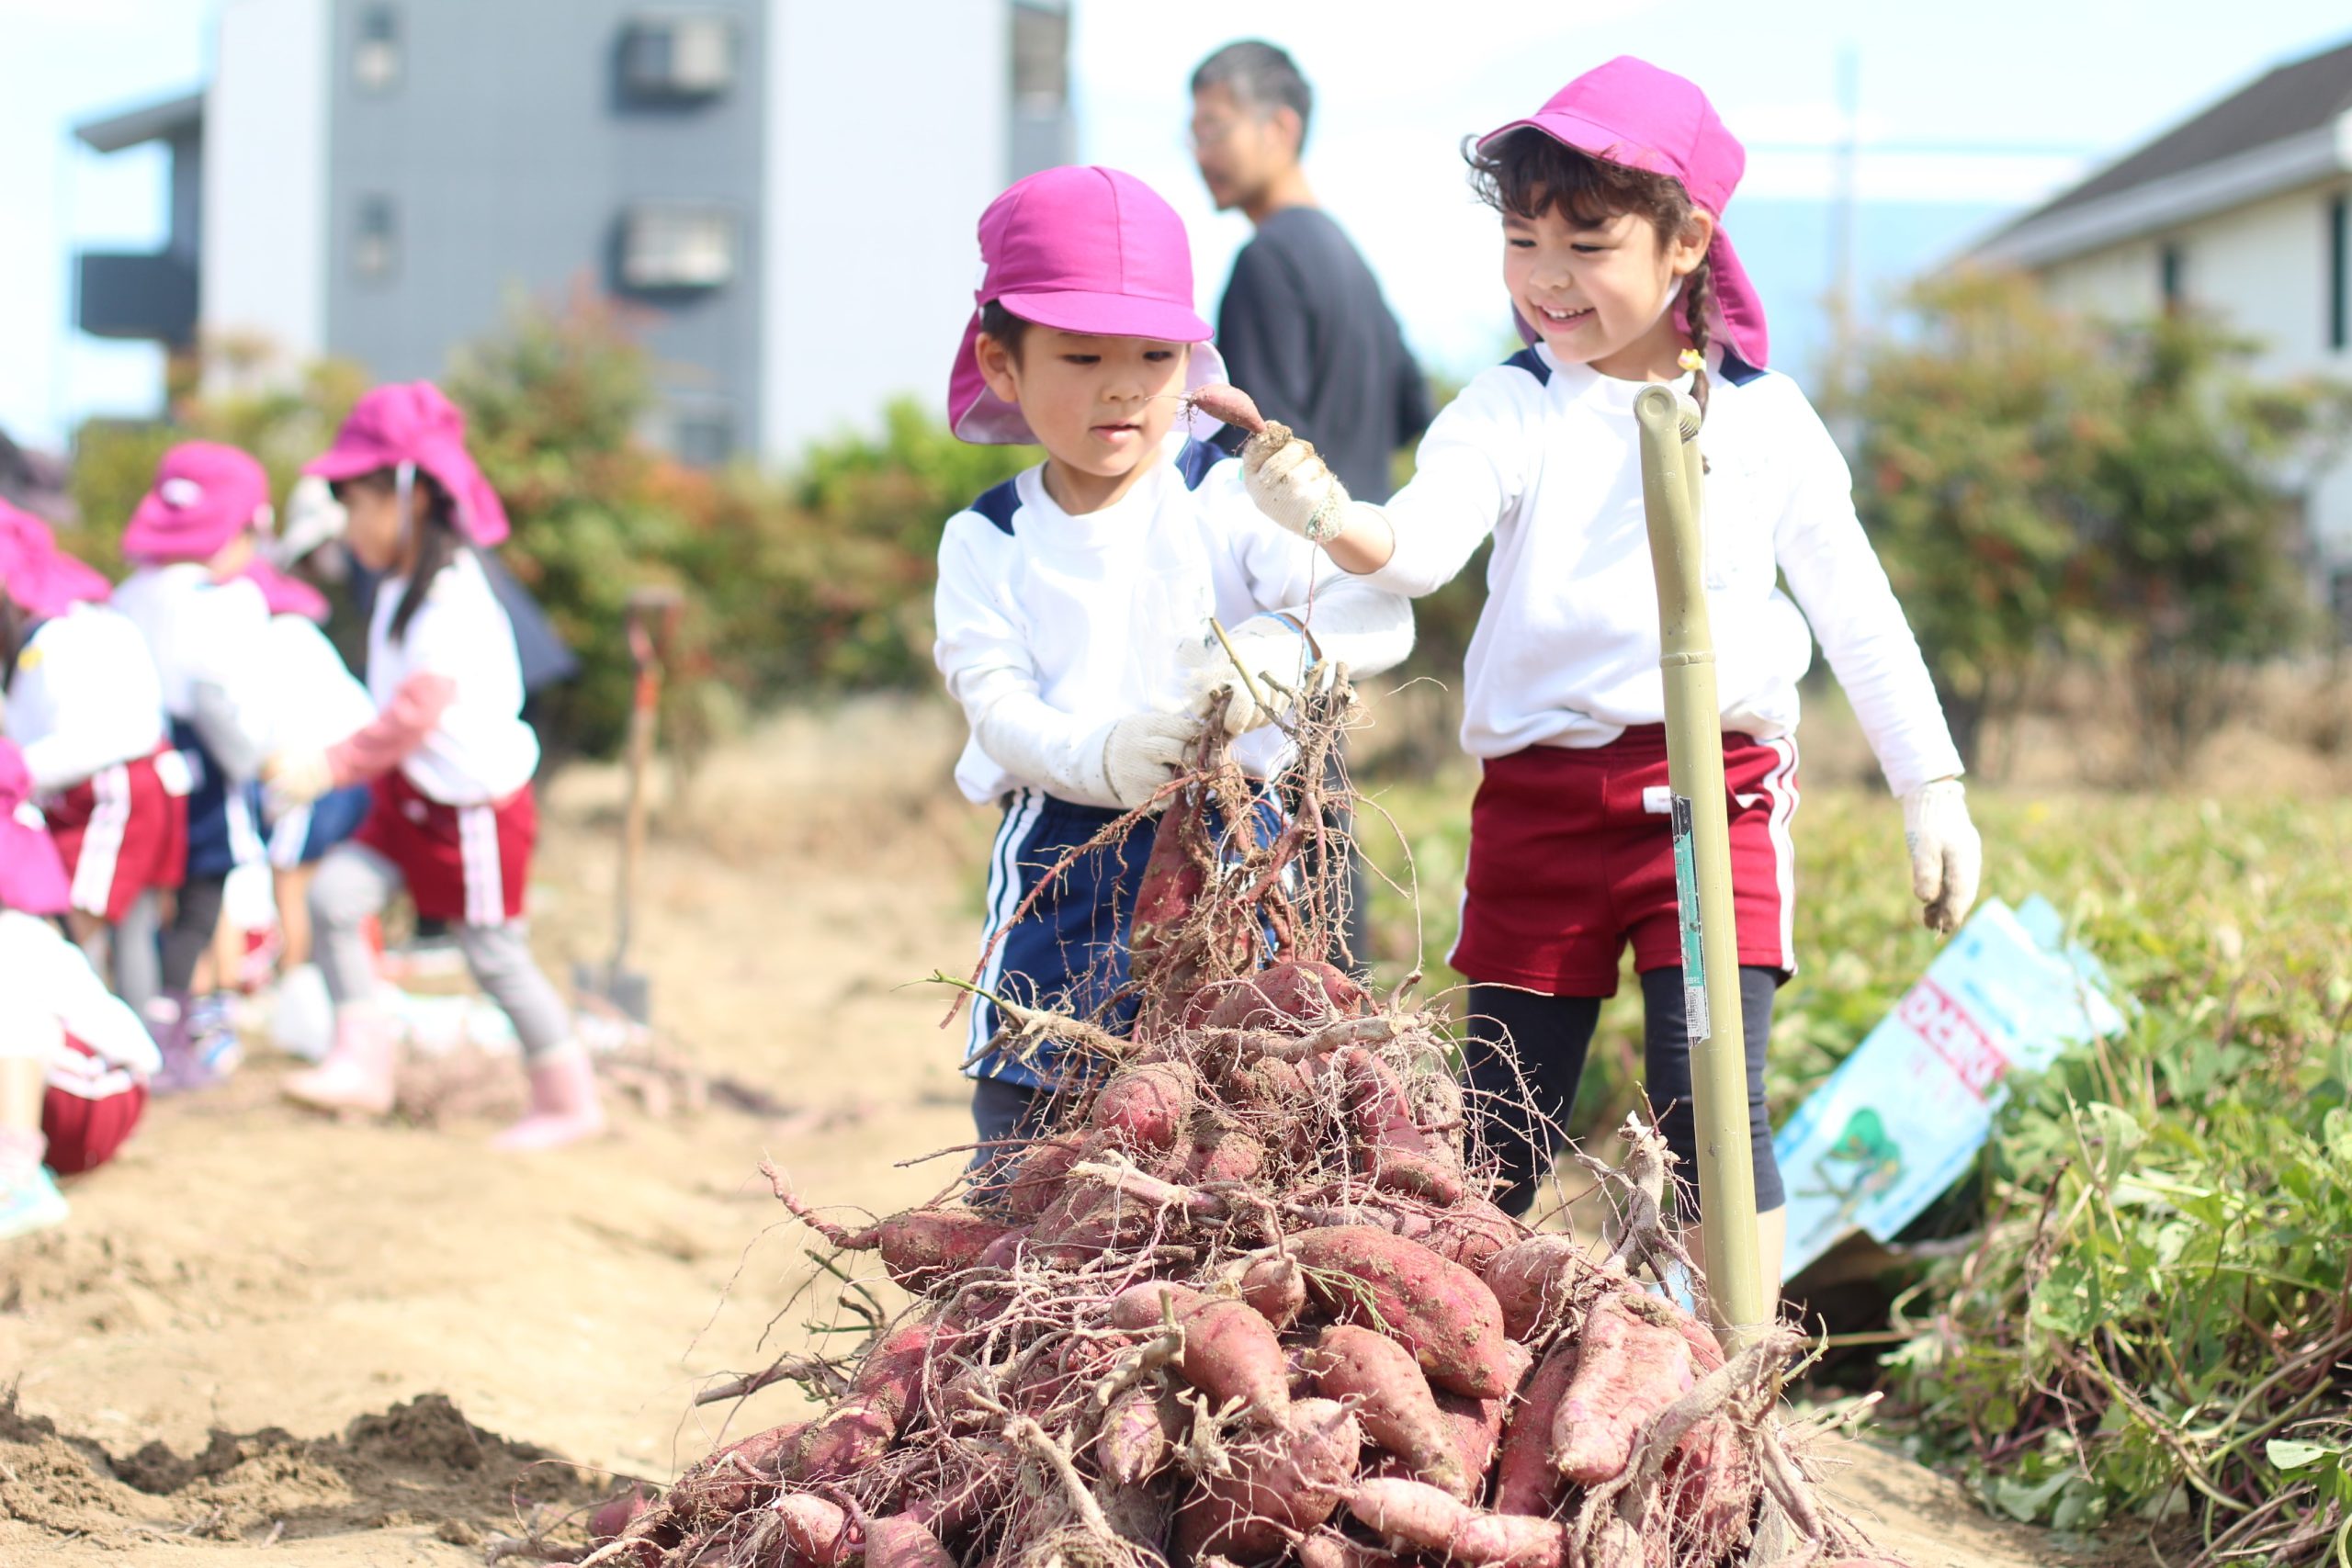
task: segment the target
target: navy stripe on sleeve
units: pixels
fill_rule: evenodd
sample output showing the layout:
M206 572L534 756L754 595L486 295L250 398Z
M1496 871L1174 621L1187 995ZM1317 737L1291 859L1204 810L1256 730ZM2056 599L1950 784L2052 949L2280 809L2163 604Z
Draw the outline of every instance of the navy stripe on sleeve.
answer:
M1217 463L1227 459L1227 454L1214 445L1195 438L1188 439L1177 460L1177 465L1188 490L1197 490Z
M1009 536L1013 533L1013 519L1021 504L1015 479L1008 479L989 490L971 504L970 510L988 519L1001 531Z

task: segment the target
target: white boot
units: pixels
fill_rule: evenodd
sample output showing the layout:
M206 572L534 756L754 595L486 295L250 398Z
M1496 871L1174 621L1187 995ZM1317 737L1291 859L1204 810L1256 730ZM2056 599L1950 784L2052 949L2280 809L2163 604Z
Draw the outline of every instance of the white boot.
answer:
M531 1106L524 1117L493 1137L492 1146L503 1152L533 1152L558 1147L600 1134L606 1126L591 1058L580 1045L571 1043L550 1050L528 1064Z
M281 1087L285 1096L311 1108L331 1113L357 1112L378 1117L390 1112L395 1100L394 1072L398 1055L389 1022L372 1003L363 1003L337 1009L334 1043L320 1066L285 1079Z

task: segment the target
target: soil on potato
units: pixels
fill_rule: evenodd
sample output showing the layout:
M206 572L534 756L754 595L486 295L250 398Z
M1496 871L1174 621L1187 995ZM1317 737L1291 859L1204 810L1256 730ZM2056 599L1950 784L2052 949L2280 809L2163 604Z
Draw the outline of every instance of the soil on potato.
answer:
M261 1052L227 1088L162 1104L117 1163L72 1186L66 1227L0 1247L0 1562L251 1564L480 1563L503 1536L579 1548L585 1506L631 1476L664 1482L716 1444L806 1412L790 1384L766 1389L743 1405L693 1406L695 1390L803 1346L815 1265L755 1168L773 1157L811 1201L896 1209L944 1188L962 1156L900 1164L971 1139L957 1029L938 1029L947 998L922 976L966 971L975 953L978 877L994 822L955 803L946 780L961 731L941 706L879 704L782 721L707 761L684 794L663 798L645 874L634 965L650 976L655 1019L701 1069L765 1091L781 1109L764 1116L719 1103L657 1117L621 1102L611 1138L533 1160L495 1156L484 1145L494 1121L447 1113L424 1125L345 1125L295 1111L274 1094L288 1062ZM609 770L575 769L548 791L534 890L535 942L555 974L605 955L618 782ZM1883 1450L1855 1443L1837 1493L1918 1568L2005 1568L2052 1560L2044 1537L1988 1519L1950 1483Z

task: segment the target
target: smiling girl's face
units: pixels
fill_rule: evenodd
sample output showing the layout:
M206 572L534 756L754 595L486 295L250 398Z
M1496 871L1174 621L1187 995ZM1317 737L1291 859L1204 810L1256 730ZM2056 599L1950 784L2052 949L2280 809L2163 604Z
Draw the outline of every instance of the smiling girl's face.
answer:
M1046 483L1057 502L1074 513L1096 510L1124 496L1153 461L1181 411L1189 345L1135 337L1088 335L1033 325L1023 334L1018 353L984 333L978 339L978 359L985 379L995 395L1015 403L1049 457Z
M1532 217L1503 211L1504 277L1513 304L1562 364L1587 364L1603 374L1632 380L1668 380L1679 376L1679 355L1688 344L1671 310L1678 283L1700 264L1713 237L1713 219L1697 209L1669 243L1651 220L1632 210L1589 221L1565 215L1559 206L1538 197Z

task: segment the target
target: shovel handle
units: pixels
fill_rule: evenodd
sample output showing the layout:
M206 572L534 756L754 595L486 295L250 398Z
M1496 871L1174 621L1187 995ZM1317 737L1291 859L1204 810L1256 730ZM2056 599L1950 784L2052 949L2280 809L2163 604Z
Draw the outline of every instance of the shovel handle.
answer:
M625 759L626 783L622 848L617 877L615 945L608 971L616 976L623 969L630 943L648 815L645 783L654 750L663 664L673 637L681 600L674 589L650 588L632 592L626 607L626 634L635 674Z

